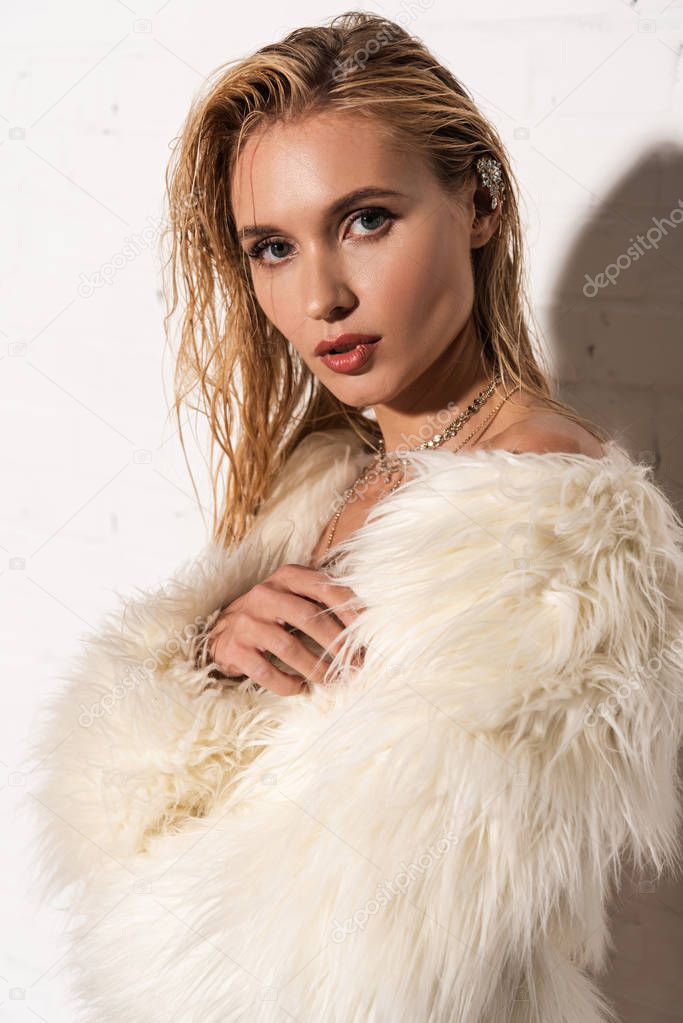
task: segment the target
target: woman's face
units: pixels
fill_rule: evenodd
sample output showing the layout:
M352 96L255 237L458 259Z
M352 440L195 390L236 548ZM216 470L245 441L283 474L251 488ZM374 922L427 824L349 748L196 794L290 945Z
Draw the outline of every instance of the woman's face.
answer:
M356 407L368 407L397 400L446 351L468 322L474 300L470 249L486 242L497 225L497 216L475 223L474 178L458 204L447 196L422 157L396 149L387 136L358 115L325 112L291 124L279 123L245 142L233 177L231 196L234 220L249 262L255 295L265 315L298 352L308 367L339 400ZM382 336L365 365L348 373L336 373L315 354L316 345L346 332ZM357 189L377 187L377 193L332 206Z

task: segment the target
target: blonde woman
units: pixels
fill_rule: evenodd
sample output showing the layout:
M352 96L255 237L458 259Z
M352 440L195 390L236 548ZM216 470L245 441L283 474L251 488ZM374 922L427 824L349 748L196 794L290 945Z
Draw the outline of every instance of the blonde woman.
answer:
M169 168L170 274L168 323L181 310L176 410L193 400L212 426L214 519L211 540L157 591L133 595L104 621L48 711L37 747L42 766L40 851L45 891L57 893L72 881L70 962L86 1021L381 1023L595 1023L617 1019L597 980L610 946L605 910L627 856L651 878L680 866L676 835L680 817L676 767L683 687L683 525L645 465L555 397L528 327L516 185L501 141L462 84L418 41L384 18L351 11L324 26L303 28L216 73L191 108Z

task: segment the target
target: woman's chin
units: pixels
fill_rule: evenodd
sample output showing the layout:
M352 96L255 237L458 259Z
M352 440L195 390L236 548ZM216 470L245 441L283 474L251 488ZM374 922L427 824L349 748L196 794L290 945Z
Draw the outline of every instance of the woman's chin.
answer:
M337 399L359 410L389 403L398 393L396 387L390 388L386 384L382 385L369 379L362 379L358 377L348 378L344 382L347 386L329 387L329 383L325 381L325 386L334 394Z

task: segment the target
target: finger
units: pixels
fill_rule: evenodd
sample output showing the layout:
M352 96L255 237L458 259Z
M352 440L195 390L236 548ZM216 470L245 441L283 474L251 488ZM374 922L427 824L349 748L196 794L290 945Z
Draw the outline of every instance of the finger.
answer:
M343 639L345 627L323 603L302 597L288 590L273 588L269 596L261 602L258 612L259 620L266 624L270 621L285 628L285 635L289 635L287 627L297 629L311 638L324 650L329 650L332 656ZM244 635L257 634L251 631L254 626L248 625ZM258 622L254 628L259 629Z
M254 648L254 651L246 651L241 659L244 673L255 682L281 696L289 696L301 693L306 689L306 678L296 675L291 675L279 669L267 659L264 651Z
M259 616L244 606L233 612L229 629L225 628L218 636L212 651L212 658L226 674L234 675L248 671L247 664L255 670L263 669L263 662L253 658L254 651L270 652L305 679L310 675L317 680L322 680L326 669L318 664L319 654L311 652L301 639L293 635L285 627L272 620L272 610L281 610L290 617L299 617L302 621L312 614L313 605L308 600L261 586L258 594ZM324 632L331 629L331 636L324 636L319 644L323 649L328 641L333 641L340 630L340 626L329 621L326 628L321 621L313 631ZM284 605L293 605L297 614L289 614ZM270 661L265 658L265 664L270 666Z
M329 611L342 621L344 625L348 625L357 618L360 611L359 607L346 607L340 606L350 601L358 606L358 597L351 588L335 581L323 571L289 563L279 567L271 577L271 581L276 585L281 584L291 591L318 601L326 606Z
M323 597L323 601L332 613L342 621L346 627L358 618L363 609L354 591L348 587L331 579L330 577L326 577L321 584Z
M300 638L279 625L275 623L263 622L259 631L259 648L263 647L305 679L320 683L324 681L326 673L331 661L325 654L324 650L320 653L310 650Z
M302 596L286 584L292 582L291 576L275 573L268 580L255 585L246 597L243 606L234 613L232 633L243 642L252 642L258 646L258 630L260 623L282 621L307 634L323 647L333 644L344 627L321 601L312 596Z

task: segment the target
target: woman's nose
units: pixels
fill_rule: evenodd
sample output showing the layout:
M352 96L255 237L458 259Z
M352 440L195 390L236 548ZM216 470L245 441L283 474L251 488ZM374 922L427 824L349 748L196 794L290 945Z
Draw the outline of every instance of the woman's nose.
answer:
M304 308L307 316L312 319L319 319L327 317L338 310L352 308L356 301L353 291L344 277L340 265L328 256L323 255L309 262L303 269Z

